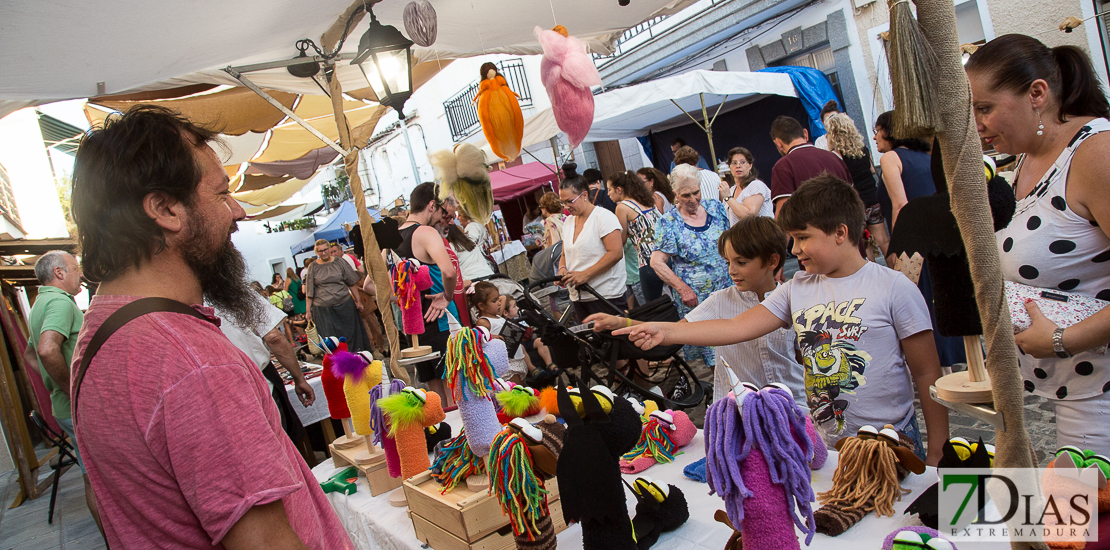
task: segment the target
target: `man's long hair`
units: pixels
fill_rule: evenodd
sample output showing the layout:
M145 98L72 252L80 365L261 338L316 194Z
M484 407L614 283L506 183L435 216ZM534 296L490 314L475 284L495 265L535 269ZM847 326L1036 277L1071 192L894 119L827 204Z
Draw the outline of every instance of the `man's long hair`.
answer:
M144 106L132 109L121 116L109 117L103 127L91 130L82 140L75 158L72 195L72 213L78 229L78 238L85 278L95 282L109 282L131 267L147 261L166 246L163 230L144 211L143 200L150 193L162 193L188 206L192 205L202 174L194 149L215 140L217 133L194 124L166 108Z

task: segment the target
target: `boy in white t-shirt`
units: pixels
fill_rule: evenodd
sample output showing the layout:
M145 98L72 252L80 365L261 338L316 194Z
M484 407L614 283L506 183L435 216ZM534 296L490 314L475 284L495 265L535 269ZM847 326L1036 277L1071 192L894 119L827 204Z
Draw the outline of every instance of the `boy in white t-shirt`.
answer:
M734 285L712 293L684 317L679 323L732 318L758 305L776 289L775 273L781 269L786 255L788 238L772 218L759 216L750 216L740 220L721 235L718 241L718 252L728 263L728 271ZM802 366L797 361L794 347L795 333L790 327L776 330L749 341L718 346L714 349L715 359L713 387L714 401L726 397L731 388L726 370L730 368L740 380L762 386L774 383L786 384L803 410L808 410ZM593 314L585 322L595 321L594 331L615 330L643 322L605 314Z
M805 272L799 272L792 280L776 289L763 303L731 319L685 323L649 323L618 330L613 334L626 334L644 350L662 344L726 345L759 337L781 328L794 327L805 373L805 386L813 420L830 448L840 437L853 436L864 423L879 426L889 423L916 440L916 453L923 454L913 403L915 383L930 439L926 462L935 466L949 437L947 409L932 400L927 390L941 374L927 307L918 289L902 274L866 261L855 247L864 226L864 208L852 185L826 174L806 181L781 208L778 222L794 240L793 250Z

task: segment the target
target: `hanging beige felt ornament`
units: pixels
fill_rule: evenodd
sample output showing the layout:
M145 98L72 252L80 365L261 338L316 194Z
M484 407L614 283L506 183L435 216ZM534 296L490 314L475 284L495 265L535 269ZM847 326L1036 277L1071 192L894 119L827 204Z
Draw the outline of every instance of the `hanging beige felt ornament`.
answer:
M434 169L436 181L439 185L439 199L445 199L450 196L454 196L460 207L471 219L485 225L491 218L494 204L488 166L483 152L472 144L460 143L452 150L441 150L429 154L429 160Z

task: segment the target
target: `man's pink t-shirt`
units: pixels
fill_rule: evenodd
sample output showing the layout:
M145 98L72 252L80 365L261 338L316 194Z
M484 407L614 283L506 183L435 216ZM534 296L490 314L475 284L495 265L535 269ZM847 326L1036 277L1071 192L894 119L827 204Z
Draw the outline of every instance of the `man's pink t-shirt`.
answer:
M82 383L79 403L73 414L79 448L84 459L110 546L123 548L224 548L219 542L251 507L281 499L293 530L310 549L352 549L349 538L306 463L281 428L279 415L263 376L251 360L228 341L216 324L178 313L158 312L131 320L106 341L93 360ZM109 315L138 297L122 296L94 296L79 335L73 365L78 366L92 336ZM212 308L194 306L199 311L214 320Z

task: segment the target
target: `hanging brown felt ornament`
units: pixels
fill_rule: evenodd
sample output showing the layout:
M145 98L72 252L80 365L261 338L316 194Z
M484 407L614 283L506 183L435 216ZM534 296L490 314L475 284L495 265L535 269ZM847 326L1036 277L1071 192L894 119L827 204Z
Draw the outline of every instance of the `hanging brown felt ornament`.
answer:
M435 42L437 35L437 14L431 3L426 0L416 0L406 5L403 14L403 22L411 40L416 44L423 47L429 47Z
M890 11L890 41L888 56L894 103L894 134L899 138L927 138L944 129L939 107L939 97L935 81L937 59L932 47L923 34L913 13L911 0L887 0Z

